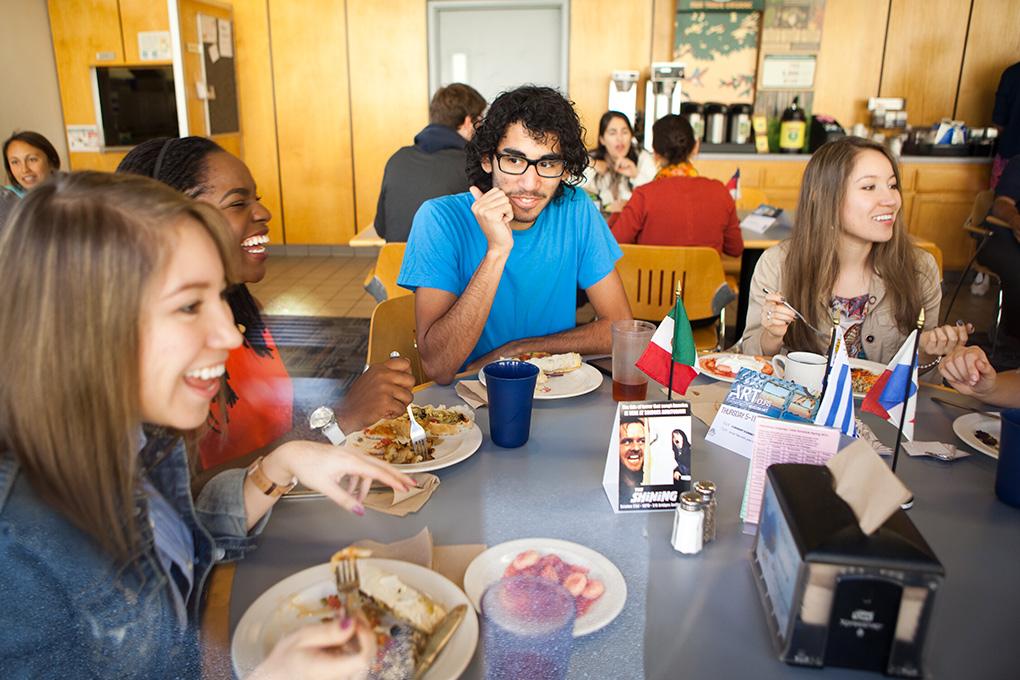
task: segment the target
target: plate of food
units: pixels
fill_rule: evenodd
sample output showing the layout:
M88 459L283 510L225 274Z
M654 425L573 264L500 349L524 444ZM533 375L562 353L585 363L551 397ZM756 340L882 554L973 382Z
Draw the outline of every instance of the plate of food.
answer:
M774 369L768 357L757 355L750 355L730 353L710 353L698 357L698 367L701 372L709 377L726 382L733 382L741 369L746 368L769 375L774 375Z
M458 677L469 664L477 644L479 627L477 617L466 596L457 586L440 574L413 563L386 559L362 558L358 560L362 599L362 610L376 630L379 649L375 671L388 670L388 677L410 677L429 637L446 614L458 605L468 605L465 617L424 677L433 680ZM231 646L233 666L238 677L247 677L258 664L262 662L281 638L301 627L336 615L339 605L337 582L333 563L325 563L303 570L280 581L255 600L243 615L235 630Z
M871 389L885 370L886 366L877 362L861 359L851 358L850 361L853 396L856 398L864 398L869 390Z
M433 471L451 466L469 457L479 449L483 435L474 420L473 410L463 404L451 407L428 405L411 405L416 419L426 431L428 453L423 457L416 455L411 444L409 431L410 425L406 412L395 418L381 420L365 429L349 435L345 443L395 465L400 470L407 473Z
M627 588L623 575L611 561L596 551L575 543L551 538L529 538L506 542L490 548L482 553L471 562L464 575L464 590L474 607L478 610L482 595L487 587L502 578L522 574L543 576L560 582L575 598L577 613L574 629L574 637L587 635L608 625L622 610L626 600Z
M581 355L577 353L551 354L544 352L532 352L515 356L510 358L535 364L540 370L534 396L535 399L560 399L583 395L596 389L603 383L603 374L594 367L582 361ZM484 386L486 381L484 371L479 371L478 379Z
M989 413L970 413L957 418L953 423L953 429L956 435L964 442L976 450L993 458L997 459L999 454L999 446L1001 435L1001 420L997 413L991 412Z

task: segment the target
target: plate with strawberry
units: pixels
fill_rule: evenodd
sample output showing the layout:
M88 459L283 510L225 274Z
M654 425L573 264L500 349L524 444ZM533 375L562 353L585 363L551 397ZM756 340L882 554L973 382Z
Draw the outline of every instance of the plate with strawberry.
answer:
M574 629L574 637L587 635L608 625L623 609L626 599L627 588L623 575L611 561L596 551L573 542L548 538L528 538L506 542L488 549L473 560L464 574L464 590L477 611L481 597L487 587L501 579L523 574L542 577L558 582L574 596L577 612Z

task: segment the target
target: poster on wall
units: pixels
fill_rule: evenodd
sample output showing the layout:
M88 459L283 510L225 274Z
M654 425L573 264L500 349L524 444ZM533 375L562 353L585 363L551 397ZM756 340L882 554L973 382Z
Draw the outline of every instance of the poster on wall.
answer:
M752 103L754 95L761 13L764 0L753 2L698 2L694 0L681 0L678 5L675 27L674 60L685 62L687 76L682 86L688 99L698 102L715 101L727 103ZM716 11L724 7L726 11Z

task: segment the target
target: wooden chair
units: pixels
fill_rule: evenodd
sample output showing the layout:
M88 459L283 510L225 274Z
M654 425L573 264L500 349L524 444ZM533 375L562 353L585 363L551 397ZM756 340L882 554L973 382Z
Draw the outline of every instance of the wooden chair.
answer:
M941 275L943 272L943 254L940 248L935 244L931 242L916 243L917 247L933 255Z
M695 329L694 336L696 347L700 350L719 350L723 341L725 326L725 305L736 297L726 283L720 256L715 249L707 247L682 247L621 244L623 256L617 265L634 318L658 322L667 315L674 305L676 286L683 281L686 272L686 287L682 295L688 318L692 320L716 319L716 324Z
M411 291L396 285L406 247L406 243L394 242L384 244L380 249L374 271L367 277L364 283L364 288L380 302L401 296L412 295Z
M413 295L401 295L378 304L373 312L370 323L367 363L371 365L388 360L391 352L396 351L410 362L416 385L425 383L428 379L424 374L416 342L415 299Z
M962 228L982 244L993 233L991 227L995 226L1008 227L1007 223L989 214L995 199L994 191L990 189L978 193L975 198L975 202L971 212ZM991 345L991 356L995 355L1003 307L1003 292L1000 278L997 273L977 262L975 254L968 265L968 269L973 269L976 273L981 273L998 283L998 291L995 321L990 333ZM967 275L967 269L965 269L950 303L950 309Z

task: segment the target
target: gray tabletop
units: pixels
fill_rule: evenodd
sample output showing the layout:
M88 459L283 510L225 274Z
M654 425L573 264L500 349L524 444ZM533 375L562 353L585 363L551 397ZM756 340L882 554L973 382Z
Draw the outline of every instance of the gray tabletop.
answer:
M523 537L552 537L579 542L604 554L622 570L629 589L623 614L604 629L579 640L571 664L570 678L783 677L817 677L818 670L790 667L777 660L751 574L749 559L752 536L742 534L738 514L748 461L741 456L703 441L707 427L695 418L693 458L694 478L715 480L719 489L718 539L697 556L681 556L669 544L673 513L614 514L601 487L601 479L615 408L608 379L596 392L572 399L535 402L531 439L522 449L502 450L486 439L478 453L463 462L437 473L442 485L420 512L400 519L373 512L361 519L341 512L326 500L284 500L277 505L257 551L238 564L230 606L231 631L250 604L274 583L306 567L325 562L338 547L363 538L387 542L408 537L429 526L437 544L497 543ZM917 498L910 515L947 569L946 583L938 595L928 641L928 670L934 678L1002 678L1017 677L1016 642L1020 633L1020 590L1009 583L1020 560L1020 511L996 501L993 490L994 460L979 454L953 463L901 456L898 473ZM918 439L954 442L951 421L963 413L931 402L926 387L917 407ZM452 387L433 387L416 395L417 403L460 403ZM869 416L865 418L883 440L892 440L894 428ZM876 676L828 667L825 678L872 678ZM463 677L482 678L481 649ZM487 409L479 409L476 420L487 436Z

